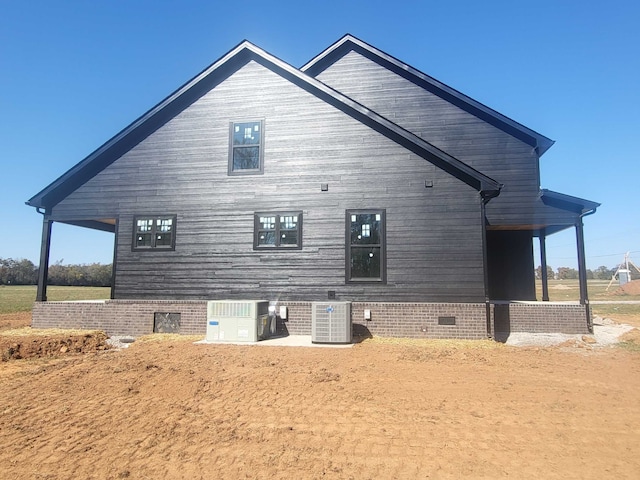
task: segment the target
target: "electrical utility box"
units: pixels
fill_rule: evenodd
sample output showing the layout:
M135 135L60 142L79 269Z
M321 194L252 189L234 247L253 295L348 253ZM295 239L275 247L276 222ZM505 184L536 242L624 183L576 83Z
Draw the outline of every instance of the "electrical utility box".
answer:
M352 343L351 302L312 302L312 343Z
M269 302L262 300L220 300L207 302L207 327L205 340L209 342L219 341L238 342L255 342L267 338L269 334Z

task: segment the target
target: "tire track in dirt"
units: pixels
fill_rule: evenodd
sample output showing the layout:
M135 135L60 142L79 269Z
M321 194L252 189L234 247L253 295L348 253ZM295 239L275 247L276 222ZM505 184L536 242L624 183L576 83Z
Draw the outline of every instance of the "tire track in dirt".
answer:
M632 478L640 467L640 407L636 397L640 387L640 356L613 350L586 355L551 349L515 349L507 348L448 350L440 348L364 343L347 350L309 349L220 345L193 345L185 342L135 343L129 349L45 362L25 361L23 369L0 375L0 471L9 472L14 479L119 478L470 478L530 477L555 478Z

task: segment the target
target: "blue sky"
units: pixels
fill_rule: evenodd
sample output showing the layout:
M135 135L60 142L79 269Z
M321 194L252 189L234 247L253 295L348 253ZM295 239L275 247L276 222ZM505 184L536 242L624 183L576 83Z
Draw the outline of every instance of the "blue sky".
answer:
M2 234L0 238L0 257L38 259L41 235L41 216L23 203L220 56L246 38L297 68L348 32L556 141L541 160L541 187L603 203L596 214L585 219L588 268L617 265L626 250L640 264L640 218L639 211L640 155L634 141L640 136L640 1L447 1L278 1L246 2L191 1L24 1L0 0L0 141ZM77 263L110 262L113 254L113 235L54 224L51 262ZM548 261L552 267L576 266L575 234L572 229L547 239Z

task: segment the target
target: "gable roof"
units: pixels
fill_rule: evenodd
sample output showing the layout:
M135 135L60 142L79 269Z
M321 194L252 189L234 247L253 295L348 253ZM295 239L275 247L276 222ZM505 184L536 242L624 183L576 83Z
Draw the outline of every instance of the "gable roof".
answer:
M437 166L479 191L487 199L498 195L502 186L498 182L476 170L429 143L310 76L247 41L243 41L238 45L144 114L25 203L33 207L50 209L79 187L85 183L213 88L252 60L309 92Z
M301 67L301 71L315 77L351 51L355 51L385 68L397 74L419 86L498 128L538 150L538 154L542 156L554 143L554 141L515 121L437 80L351 35L347 34L335 43Z

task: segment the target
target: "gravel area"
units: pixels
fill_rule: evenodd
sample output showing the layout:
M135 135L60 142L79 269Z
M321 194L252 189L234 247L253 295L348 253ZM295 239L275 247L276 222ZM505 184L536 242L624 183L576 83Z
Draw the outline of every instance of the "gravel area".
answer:
M549 346L558 345L566 342L573 341L580 343L588 344L594 347L602 347L609 346L618 342L620 336L632 330L635 327L625 324L616 324L613 320L606 318L594 317L594 334L587 334L537 333L530 333L514 332L510 334L505 343L514 346Z
M119 336L115 335L110 337L106 341L108 345L113 346L111 347L121 349L124 348L128 348L135 340L135 338L131 336Z

